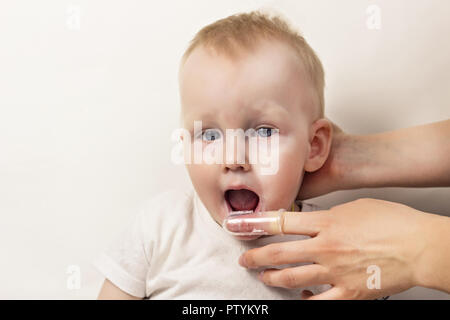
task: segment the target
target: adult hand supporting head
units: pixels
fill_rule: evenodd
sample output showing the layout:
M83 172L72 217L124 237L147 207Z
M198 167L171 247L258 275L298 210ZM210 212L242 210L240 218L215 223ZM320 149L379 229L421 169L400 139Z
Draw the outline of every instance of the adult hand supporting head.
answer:
M347 168L349 167L348 163L352 155L348 155L348 150L344 150L351 144L347 143L351 136L347 134L335 124L329 120L332 125L332 141L328 157L323 166L319 170L312 172L305 172L303 179L302 186L299 191L298 198L301 199L306 199L315 197L335 191L350 188L346 184Z
M298 199L308 199L338 190L380 187L440 187L450 186L450 163L448 159L450 148L448 141L450 137L450 120L443 121L385 132L366 135L354 135L345 133L331 121L333 134L329 154L323 166L312 172L305 172L302 185L298 195Z
M309 212L284 212L281 229L283 233L310 235L311 239L277 243L249 250L242 255L240 261L241 265L250 268L309 262L313 264L282 269L266 269L259 277L266 285L289 288L297 288L322 284L332 284L332 288L308 299L372 299L400 292L417 285L424 285L426 278L430 276L430 266L424 263L427 251L438 243L436 228L441 222L441 216L421 212L402 204L372 199L361 199L333 207L329 210ZM368 282L379 279L379 286L371 289ZM277 233L278 227L274 227L268 232ZM379 274L372 274L373 270Z

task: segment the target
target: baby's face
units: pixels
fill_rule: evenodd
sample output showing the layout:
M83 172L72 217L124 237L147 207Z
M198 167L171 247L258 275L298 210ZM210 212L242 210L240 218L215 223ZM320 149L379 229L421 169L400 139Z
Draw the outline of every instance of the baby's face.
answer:
M191 163L186 166L196 192L216 222L221 224L231 211L245 208L257 211L277 210L281 208L288 210L296 197L302 182L305 162L310 152L310 130L315 115L312 89L292 49L283 43L275 42L263 42L254 53L245 53L233 60L203 47L196 47L180 70L180 93L182 108L183 126L190 132L191 142L187 145L193 154L195 140L204 148L223 141L223 164L194 163L193 157ZM239 164L237 159L238 147L226 151L226 129L240 129L244 130L255 129L257 139L267 139L268 146L278 135L278 170L272 174L262 174L263 164L249 164L248 141L246 137L245 164ZM202 121L203 135L194 138L194 121ZM248 189L257 194L251 198L248 193L230 192L229 189ZM227 152L233 155L234 163L228 164L224 158Z

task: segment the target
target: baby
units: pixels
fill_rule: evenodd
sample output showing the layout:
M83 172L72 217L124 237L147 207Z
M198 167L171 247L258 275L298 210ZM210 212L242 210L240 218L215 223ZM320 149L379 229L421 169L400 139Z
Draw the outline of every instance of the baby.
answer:
M193 187L187 191L169 190L148 200L130 225L93 263L106 278L98 298L195 299L300 299L303 288L293 290L267 286L257 279L258 270L247 270L238 264L239 256L246 250L276 242L305 239L309 236L294 235L255 237L233 237L222 228L223 220L234 211L250 210L256 212L275 210L310 211L318 209L313 205L296 200L305 172L317 171L325 162L331 146L332 126L324 117L324 72L321 62L302 36L293 30L283 19L258 12L230 16L205 27L197 33L182 58L179 73L181 116L184 130L182 135L185 159L194 154L197 145L203 153L214 145L216 154L226 145L224 132L241 128L246 134L245 151L226 148L222 161L211 163L187 161L186 165ZM263 163L249 161L249 143L256 140L271 144L271 154L276 151L277 165L273 172L263 173ZM328 285L308 287L314 294L329 289ZM233 161L225 161L225 155L231 157ZM202 130L195 127L200 121Z

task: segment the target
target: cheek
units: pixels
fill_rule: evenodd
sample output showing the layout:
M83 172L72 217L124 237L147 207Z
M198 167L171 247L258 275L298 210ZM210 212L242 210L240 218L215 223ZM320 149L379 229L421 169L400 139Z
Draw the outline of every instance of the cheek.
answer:
M276 210L282 208L287 208L295 199L298 193L302 180L305 161L305 157L306 148L301 146L303 145L297 142L295 147L289 143L280 143L279 170L275 175L260 176L264 189L266 210Z
M223 205L223 195L218 192L220 189L219 182L220 170L220 166L216 165L200 164L185 165L189 175L193 186L200 199L215 220L219 223L223 222L218 216L219 205Z
M193 186L196 192L209 211L213 212L214 205L218 203L218 195L217 190L220 190L219 184L218 184L220 172L220 168L216 165L200 164L191 164L186 166L187 170L191 180Z

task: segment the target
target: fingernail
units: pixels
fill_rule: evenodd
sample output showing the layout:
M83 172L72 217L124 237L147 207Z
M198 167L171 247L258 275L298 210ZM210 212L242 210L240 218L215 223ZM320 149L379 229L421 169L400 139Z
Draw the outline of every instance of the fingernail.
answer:
M260 272L259 273L257 278L260 280L262 280L263 276L265 270L264 270Z
M246 261L245 260L245 256L243 255L241 255L239 259L239 264L243 267L247 267Z
M302 299L306 300L307 299L312 296L313 296L313 293L311 291L307 290L303 290L302 293Z

